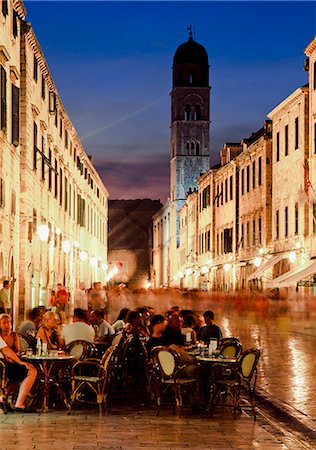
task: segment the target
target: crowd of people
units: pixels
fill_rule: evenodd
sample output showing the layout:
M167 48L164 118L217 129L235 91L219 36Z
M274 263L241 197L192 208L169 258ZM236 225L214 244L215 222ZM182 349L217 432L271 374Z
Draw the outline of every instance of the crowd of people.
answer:
M212 338L219 341L222 337L221 329L214 323L214 313L208 310L202 315L197 315L191 310L182 309L178 306L174 306L163 314L157 314L153 307L145 306L133 310L122 308L117 317L111 324L109 320L109 305L105 291L101 288L101 283L95 283L89 293L83 284L74 292L74 308L72 318L66 318L65 307L69 301L69 295L64 287L60 283L52 294L48 308L38 306L30 311L28 319L17 325L15 333L12 329L12 322L9 307L0 314L0 357L7 367L8 380L7 393L20 384L14 407L16 411L25 411L25 400L36 378L36 368L20 359L20 353L31 347L35 353L38 341L46 344L47 350L63 349L73 341L80 340L91 342L102 342L106 345L110 345L114 337L119 334L124 334L141 341L149 356L154 347L164 345L176 349L182 357L186 358L184 348L189 344L195 345L199 342L208 345Z

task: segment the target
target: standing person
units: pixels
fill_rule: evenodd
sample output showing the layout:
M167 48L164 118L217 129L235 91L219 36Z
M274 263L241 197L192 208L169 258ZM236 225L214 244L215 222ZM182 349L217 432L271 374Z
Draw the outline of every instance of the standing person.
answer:
M80 282L79 287L79 288L75 290L74 295L74 306L75 310L77 308L82 309L86 311L88 310L88 296L86 291L85 284L84 282Z
M102 289L101 282L93 282L93 287L90 292L89 299L89 309L92 310L99 310L103 311L104 314L107 319L108 311L108 303L106 293L104 289Z
M10 284L9 280L4 280L3 285L3 287L0 291L0 313L5 313L10 315L11 313L11 304L9 296L9 290L11 285Z
M220 329L217 325L214 324L214 312L209 310L206 310L203 315L205 320L206 326L201 328L199 333L198 335L198 339L202 341L207 345L209 345L211 337L212 338L216 338L218 342L222 337L222 333Z
M56 311L57 303L56 292L55 290L51 290L51 294L49 300L49 309L55 308Z
M57 284L56 301L57 311L61 316L62 320L65 321L66 313L66 305L68 305L69 297L69 295L64 286L60 283Z

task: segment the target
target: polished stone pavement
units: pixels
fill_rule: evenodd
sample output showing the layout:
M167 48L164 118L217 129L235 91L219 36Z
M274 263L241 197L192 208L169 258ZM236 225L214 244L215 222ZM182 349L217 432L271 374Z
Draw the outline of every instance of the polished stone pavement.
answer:
M212 418L204 416L187 415L183 417L176 416L166 409L162 411L160 417L156 417L155 411L147 409L134 412L131 407L126 411L111 411L105 416L99 417L95 411L75 412L70 415L63 411L40 414L0 414L0 450L27 450L34 449L41 450L52 449L56 450L63 449L67 450L110 449L145 449L149 450L190 449L202 450L213 449L242 449L246 450L259 449L272 450L293 449L297 450L306 448L302 442L302 446L296 441L292 441L291 437L281 436L255 421L244 413L239 416L237 420L232 420L230 412L220 413Z

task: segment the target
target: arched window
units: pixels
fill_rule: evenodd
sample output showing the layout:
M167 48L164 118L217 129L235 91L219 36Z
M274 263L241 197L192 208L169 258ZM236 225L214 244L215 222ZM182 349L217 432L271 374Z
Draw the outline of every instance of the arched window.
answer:
M193 140L191 143L191 153L189 154L194 155L195 153L195 143Z
M200 154L200 143L198 142L197 141L195 146L196 152L196 156L199 156Z
M200 120L201 118L201 110L199 105L196 105L194 108L193 119L196 120Z
M188 140L186 143L186 154L189 155L190 149L190 143Z
M186 105L185 107L184 118L186 120L192 120L191 111L191 107L190 105Z

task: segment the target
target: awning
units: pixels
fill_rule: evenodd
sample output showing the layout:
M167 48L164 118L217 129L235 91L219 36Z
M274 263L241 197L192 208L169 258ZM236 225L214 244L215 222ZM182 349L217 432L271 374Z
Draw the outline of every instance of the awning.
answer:
M286 256L284 254L280 254L274 256L265 262L254 271L247 279L247 281L249 281L253 279L256 279L263 275L264 272L272 267Z
M316 272L316 259L312 259L300 266L295 268L280 276L272 280L271 287L276 288L296 286L298 282L302 280L315 274Z

